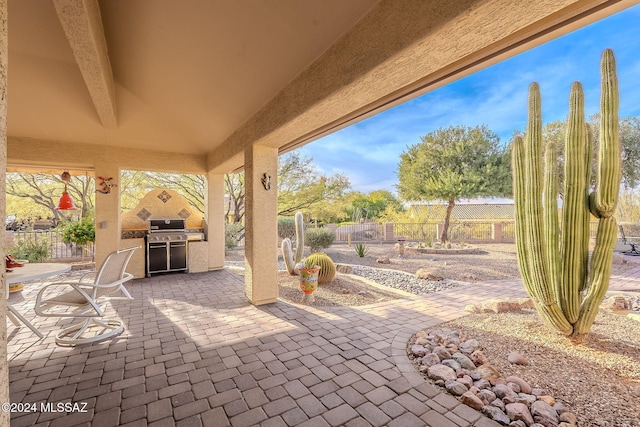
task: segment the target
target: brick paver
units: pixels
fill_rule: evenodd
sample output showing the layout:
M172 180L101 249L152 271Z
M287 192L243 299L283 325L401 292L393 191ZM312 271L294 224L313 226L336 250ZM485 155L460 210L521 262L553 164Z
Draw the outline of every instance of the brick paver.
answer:
M187 275L175 274L137 280L127 286L135 300L111 302L106 312L128 325L124 333L112 341L73 348L56 347L53 339L59 328L71 321L36 317L32 305L39 286L26 284L21 296L12 294L9 301L46 335L38 341L29 330L8 324L8 352L12 402L75 402L87 404L87 413L12 414L12 425L69 426L89 422L96 426L117 425L145 426L252 426L257 425L316 426L359 425L488 427L496 424L420 378L406 358L405 344L414 331L463 316L465 304L495 297L526 296L519 281L492 281L453 288L423 297L418 296L361 307L310 307L281 302L255 308L244 298L242 278L230 270ZM640 266L629 271L629 277L612 276L611 291L640 289Z

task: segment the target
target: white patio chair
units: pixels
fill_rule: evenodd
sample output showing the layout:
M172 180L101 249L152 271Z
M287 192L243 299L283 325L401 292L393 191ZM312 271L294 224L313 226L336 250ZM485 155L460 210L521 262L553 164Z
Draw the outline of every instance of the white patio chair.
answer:
M46 285L40 290L36 298L35 309L36 314L46 317L77 318L87 318L85 320L65 328L56 335L56 344L69 346L94 342L106 339L120 334L124 329L124 323L120 320L104 318L104 309L100 305L111 299L133 299L123 284L132 279L133 275L125 271L134 251L140 247L133 247L112 252L106 257L98 271L85 274L79 280L57 282ZM115 293L120 293L125 296L113 297ZM95 327L97 331L90 332Z

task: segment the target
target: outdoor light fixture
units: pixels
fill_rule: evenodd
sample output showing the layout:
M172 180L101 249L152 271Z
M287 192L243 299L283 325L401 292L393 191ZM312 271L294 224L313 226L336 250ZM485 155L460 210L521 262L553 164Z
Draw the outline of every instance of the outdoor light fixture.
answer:
M54 209L59 210L76 210L79 209L75 206L71 197L67 191L67 183L71 181L71 176L68 171L64 171L61 175L61 179L64 183L65 187L58 204L58 206Z

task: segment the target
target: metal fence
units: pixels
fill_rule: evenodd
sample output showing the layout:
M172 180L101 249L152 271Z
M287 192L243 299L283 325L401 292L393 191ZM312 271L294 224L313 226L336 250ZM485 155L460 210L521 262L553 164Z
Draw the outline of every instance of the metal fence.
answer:
M360 224L356 224L337 226L335 230L336 237L334 241L343 242L350 240L354 242L360 242L381 241L385 240L385 224L373 223L362 223Z
M70 243L63 242L61 233L54 231L20 231L16 232L12 232L10 237L7 242L8 247L12 246L19 239L29 240L35 242L44 242L50 247L50 259L54 260L67 259L80 259L84 257L86 259L92 259L95 254L95 246L93 242L80 246Z

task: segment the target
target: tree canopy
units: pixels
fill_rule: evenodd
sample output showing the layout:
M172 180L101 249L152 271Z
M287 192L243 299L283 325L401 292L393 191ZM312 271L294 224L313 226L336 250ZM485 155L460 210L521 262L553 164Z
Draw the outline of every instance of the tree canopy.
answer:
M510 161L507 149L501 146L499 137L484 125L475 127L455 126L438 129L420 138L421 142L410 147L401 154L398 169L398 188L400 196L407 200L418 201L441 200L447 203L447 207L443 230L440 237L442 241L448 240L448 228L451 212L456 202L462 198L471 198L483 196L502 196L511 194Z

